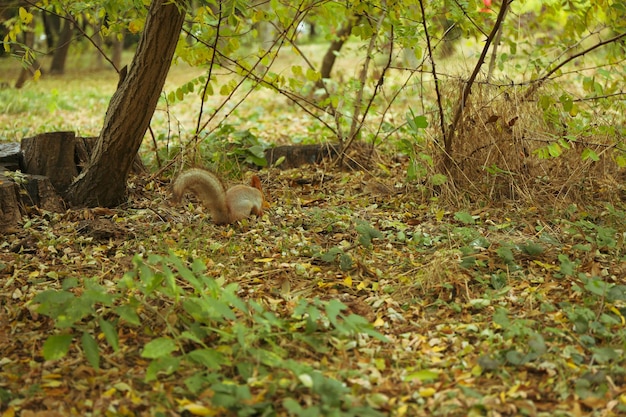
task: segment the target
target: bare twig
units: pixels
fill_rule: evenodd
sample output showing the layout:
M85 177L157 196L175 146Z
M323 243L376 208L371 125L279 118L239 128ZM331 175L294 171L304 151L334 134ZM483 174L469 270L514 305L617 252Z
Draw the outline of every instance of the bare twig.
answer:
M556 72L565 65L579 57L584 55L596 49L606 45L612 43L616 42L626 37L626 32L624 33L618 34L604 41L598 43L586 49L567 58L549 70L544 76L537 80L529 88L524 96L524 99L528 99L550 76Z
M434 81L439 115L441 134L445 142L446 135L445 122L445 118L442 104L442 100L439 85L439 81L436 69L435 60L433 56L433 49L431 45L431 39L428 30L428 26L426 22L425 9L423 4L423 0L420 0L419 2L421 10L422 20L422 24L424 28L426 41L428 50L428 54L431 62L431 68Z
M491 81L495 67L497 56L498 48L500 44L503 30L503 26L500 26L497 31L493 44L493 49L491 55L490 62L488 68L487 78L486 79L488 83ZM506 17L506 14L508 10L508 7L504 12L503 21Z
M359 121L362 101L367 79L367 74L378 35L383 22L386 17L386 10L383 10L377 21L377 26L374 31L370 40L363 65L359 77L360 87L357 93L354 103L352 121L347 140L347 145L351 144L357 135L360 129L359 124L363 124L366 114L363 115L363 120ZM341 161L345 153L346 146L343 146L339 160Z
M452 148L453 139L468 99L474 82L485 60L486 56L491 44L503 21L509 6L513 0L504 0L501 7L494 25L489 35L486 40L485 45L477 62L473 72L463 88L462 94L455 112L453 120L445 138L444 148L447 162L451 162Z
M393 26L391 28L391 34L390 36L391 40L389 49L388 58L385 66L382 70L379 77L375 87L374 91L371 95L360 122L354 135L350 136L347 142L342 149L342 155L351 145L354 140L358 135L364 124L366 116L368 115L373 102L378 95L378 91L381 89L384 84L384 78L390 67L393 59L393 47L394 43L393 38L394 37Z
M215 61L215 53L210 61L209 68L207 74L207 78L202 92L200 108L197 120L195 135L193 135L197 138L199 134L203 111L206 98L206 93L211 80L211 78ZM222 2L218 2L218 14L217 23L215 31L215 35L212 47L213 52L217 50L218 42L220 38L220 33L222 17Z

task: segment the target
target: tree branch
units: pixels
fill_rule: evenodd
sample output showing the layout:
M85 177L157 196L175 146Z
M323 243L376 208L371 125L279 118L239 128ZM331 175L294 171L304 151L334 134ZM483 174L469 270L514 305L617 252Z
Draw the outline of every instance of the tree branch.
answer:
M464 88L456 110L454 116L452 123L445 138L444 148L446 155L446 160L450 161L452 153L452 145L455 133L464 110L474 82L485 60L485 58L492 42L496 35L506 15L507 9L513 0L504 0L501 7L494 25L486 41L483 49L474 70L469 79L466 83Z

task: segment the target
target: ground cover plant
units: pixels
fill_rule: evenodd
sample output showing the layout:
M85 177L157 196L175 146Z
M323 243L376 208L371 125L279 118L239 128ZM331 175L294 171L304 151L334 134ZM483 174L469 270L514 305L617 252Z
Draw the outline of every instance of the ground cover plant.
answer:
M446 35L424 32L394 9L356 10L351 36L338 52L333 75L323 88L315 87L320 75L297 59L324 56L335 33L317 41L296 43L281 51L235 36L249 27L231 22L223 44L209 44L216 51L228 51L214 70L203 41L217 25L199 26L203 16L197 13L170 71L140 152L149 172L129 177L127 198L121 206L77 208L54 214L31 206L19 226L4 232L0 241L0 411L5 415L75 415L514 416L605 416L626 414L626 255L624 251L626 220L623 181L624 149L623 46L575 55L624 33L622 26L603 27L616 5L608 2L605 15L586 7L585 33L570 14L564 21L557 6L537 18L555 32L536 31L543 44L526 34L502 43L488 74L478 74L470 95L463 92L476 65L486 39L473 37L477 27L486 38L499 17L521 27L526 11L512 8L509 15L480 11L488 3L450 6L446 14L415 2L415 16L454 18L463 23L452 51L437 51L436 43ZM84 136L97 136L119 77L115 71L92 69L90 54L74 50L67 74L27 82L21 90L0 89L0 136L9 141L53 130L73 130ZM232 183L257 173L271 205L263 216L224 226L211 224L207 210L193 198L172 205L169 183L176 173L190 165L208 166ZM348 145L343 165L334 160L288 169L264 160L263 150L270 145L332 141ZM339 29L346 7L331 2L313 22L335 19ZM419 65L402 64L399 46L422 46ZM3 58L1 83L17 78L20 68ZM557 49L549 38L579 33L574 46ZM294 30L287 15L278 13L285 41ZM262 19L269 10L251 8L249 19ZM119 66L133 60L129 50ZM372 18L366 26L357 14Z

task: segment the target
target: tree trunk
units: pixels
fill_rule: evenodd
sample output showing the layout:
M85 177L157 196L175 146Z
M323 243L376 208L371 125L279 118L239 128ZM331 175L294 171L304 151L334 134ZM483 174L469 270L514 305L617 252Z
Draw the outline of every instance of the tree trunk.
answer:
M66 198L72 206L101 206L110 207L118 205L123 202L126 196L126 181L134 159L148 128L167 75L184 20L186 3L179 5L168 0L153 0L149 9L143 35L138 45L136 54L127 75L120 83L110 102L105 118L104 124L88 167L69 188Z
M344 44L348 39L354 26L359 22L361 16L350 16L348 20L336 33L336 39L332 41L326 53L323 58L320 71L321 76L316 85L317 88L323 88L324 79L329 79L330 75L339 52Z
M31 56L27 57L26 62L27 65L22 67L22 69L15 84L16 89L22 88L27 80L35 74L37 70L41 70L41 65L33 53ZM24 44L26 48L19 45L16 46L15 55L26 54L34 47L35 39L35 35L34 31L35 27L35 19L33 19L30 24L28 30L24 32Z
M74 24L69 19L65 19L57 42L56 42L50 69L50 74L63 74L68 53L74 31Z

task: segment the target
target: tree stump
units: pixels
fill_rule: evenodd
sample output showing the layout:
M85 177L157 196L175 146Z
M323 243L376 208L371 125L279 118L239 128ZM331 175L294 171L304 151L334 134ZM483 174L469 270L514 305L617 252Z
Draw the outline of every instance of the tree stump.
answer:
M0 143L0 231L9 229L15 226L25 212L25 207L36 206L48 211L63 212L66 208L63 198L69 186L80 172L84 170L90 161L92 152L97 142L97 137L77 138L73 132L51 132L23 139L21 143ZM141 160L137 154L133 166L133 172L139 173L146 172ZM21 171L21 174L10 177L1 173L5 171Z
M7 230L16 224L20 219L22 214L19 202L18 186L2 173L7 170L14 171L20 168L21 157L19 144L15 143L2 143L0 146L0 231Z
M21 212L18 197L18 186L8 178L4 174L0 173L0 231L5 231L15 226L19 221L21 217Z
M21 145L21 149L24 160L24 172L29 174L40 175L48 177L54 188L61 196L79 173L75 161L75 146L76 138L74 132L51 132L23 139Z

